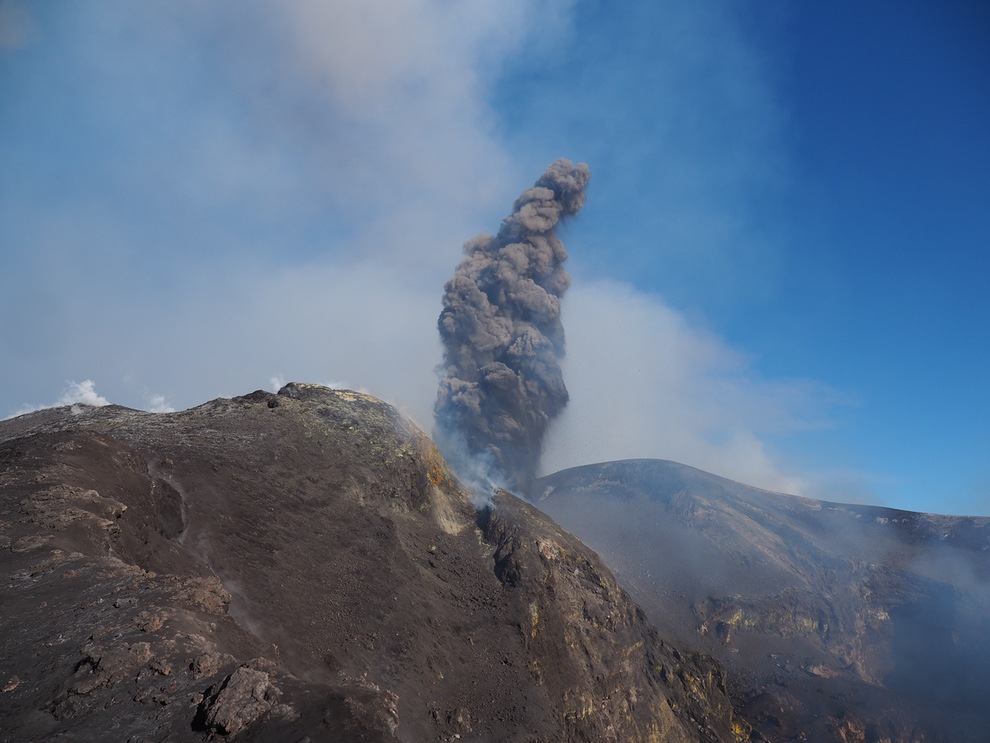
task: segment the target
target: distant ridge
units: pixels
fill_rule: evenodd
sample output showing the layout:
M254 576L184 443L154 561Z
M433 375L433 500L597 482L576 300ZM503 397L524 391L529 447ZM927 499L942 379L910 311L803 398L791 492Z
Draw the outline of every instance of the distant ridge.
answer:
M913 740L911 730L924 731L927 740L990 740L990 715L986 715L983 689L990 687L990 518L933 515L873 506L833 503L757 489L669 460L636 459L574 467L537 480L534 490L538 505L603 556L663 634L711 653L726 665L735 703L767 740L878 740Z

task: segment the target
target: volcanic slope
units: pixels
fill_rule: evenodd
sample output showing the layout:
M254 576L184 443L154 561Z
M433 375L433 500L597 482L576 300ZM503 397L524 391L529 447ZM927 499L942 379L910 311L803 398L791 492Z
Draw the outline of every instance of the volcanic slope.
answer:
M166 415L115 407L59 407L0 422L0 591L0 740L236 740L491 741L725 741L747 738L746 724L732 718L721 668L707 656L682 652L663 641L594 553L540 512L504 491L479 515L430 440L390 406L362 394L290 383L276 395L260 392Z
M990 519L944 516L820 501L759 490L670 461L630 460L567 469L536 482L537 504L601 555L663 635L710 653L725 665L735 706L762 735L772 741L823 740L862 741L990 741L990 718L985 697L990 684Z

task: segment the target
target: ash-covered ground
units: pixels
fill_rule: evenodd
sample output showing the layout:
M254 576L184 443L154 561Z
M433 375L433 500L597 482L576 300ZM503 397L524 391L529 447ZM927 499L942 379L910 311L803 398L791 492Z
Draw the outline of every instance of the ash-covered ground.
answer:
M387 404L356 393L291 383L276 395L260 392L166 415L79 406L41 411L0 423L0 603L0 740L159 741L165 740L562 741L731 741L748 737L747 725L732 713L720 666L706 655L682 651L661 637L593 552L539 511L503 491L479 514L430 440Z
M387 404L357 393L291 383L276 395L260 392L171 414L79 406L45 410L0 423L0 659L0 740L159 741L163 740L564 741L945 741L990 739L990 721L980 698L990 679L990 521L812 501L758 490L673 463L646 459L577 468L538 481L539 505L601 552L644 610L635 605L595 553L542 512L502 490L479 512L429 439Z
M990 685L990 519L945 516L819 501L758 490L676 463L659 460L627 460L565 470L537 481L538 505L599 552L664 636L713 654L726 668L735 705L757 731L771 741L990 741L990 718L984 692Z

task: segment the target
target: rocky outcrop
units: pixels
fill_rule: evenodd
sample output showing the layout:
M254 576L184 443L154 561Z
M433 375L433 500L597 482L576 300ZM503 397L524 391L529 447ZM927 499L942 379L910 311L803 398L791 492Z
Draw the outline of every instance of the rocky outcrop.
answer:
M290 719L296 712L290 705L277 704L282 693L270 674L262 670L245 665L237 669L207 690L199 707L192 727L226 735L233 735L250 726L263 716L272 714L273 710L280 715Z
M732 716L721 669L707 656L683 652L662 639L593 552L536 510L504 492L480 516L429 439L387 404L356 393L293 383L276 395L260 392L172 414L148 414L116 407L51 409L0 423L0 566L5 580L0 629L2 740L277 740L310 738L315 740L724 741L746 739L747 727Z
M682 740L745 740L745 724L733 720L721 668L709 658L700 654L685 655L661 641L641 610L631 602L599 557L540 511L502 492L482 520L486 539L494 546L495 574L525 610L518 623L529 654L534 658L532 671L551 697L563 700L564 739L593 741ZM679 730L678 718L689 720L686 733Z

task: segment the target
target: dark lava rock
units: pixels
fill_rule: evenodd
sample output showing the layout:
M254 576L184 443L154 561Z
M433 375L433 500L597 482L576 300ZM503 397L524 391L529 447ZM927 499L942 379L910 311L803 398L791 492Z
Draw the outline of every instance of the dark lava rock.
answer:
M990 519L915 513L875 507L824 502L763 491L663 460L630 460L568 469L537 481L540 507L599 552L665 637L706 651L723 664L737 709L767 740L918 741L990 740L990 719L984 698L990 685Z
M239 668L212 686L206 691L204 700L200 704L193 724L194 728L225 734L234 734L247 727L263 716L271 712L282 695L269 673L245 666ZM295 711L288 705L279 705L286 716L291 716Z
M0 740L126 740L547 741L745 741L748 726L733 717L720 666L705 655L683 652L660 637L593 552L539 511L504 492L480 516L429 439L393 408L366 395L292 383L275 395L259 392L177 413L151 414L115 407L50 409L0 423L0 568L2 572Z

